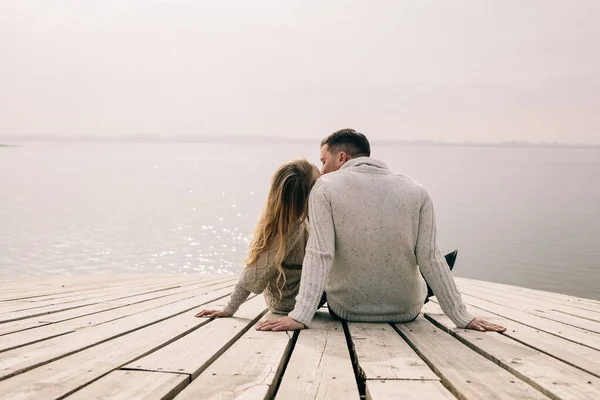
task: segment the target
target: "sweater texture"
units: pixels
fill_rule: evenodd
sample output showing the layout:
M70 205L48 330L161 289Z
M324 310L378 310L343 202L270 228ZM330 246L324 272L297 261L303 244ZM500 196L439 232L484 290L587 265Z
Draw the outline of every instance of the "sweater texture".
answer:
M291 228L285 241L286 250L283 265L283 271L285 279L285 283L281 289L281 296L277 286L277 280L279 273L275 265L275 256L277 251L278 239L274 240L269 249L260 255L256 262L245 267L240 275L238 282L225 309L230 316L234 314L251 293L259 294L263 293L269 310L273 313L280 314L286 314L293 310L295 303L295 298L298 293L302 270L302 264L305 253L305 247L308 234L307 226L304 221ZM284 283L282 276L280 284Z
M405 322L415 319L423 306L427 291L421 272L435 293L444 312L459 327L464 327L475 317L467 312L444 257L437 244L433 203L426 189L407 176L390 171L384 163L369 157L358 157L348 161L337 171L321 176L314 185L309 198L309 221L310 229L299 292L294 310L288 315L293 319L309 326L324 290L327 294L327 305L342 319L351 321L374 322Z

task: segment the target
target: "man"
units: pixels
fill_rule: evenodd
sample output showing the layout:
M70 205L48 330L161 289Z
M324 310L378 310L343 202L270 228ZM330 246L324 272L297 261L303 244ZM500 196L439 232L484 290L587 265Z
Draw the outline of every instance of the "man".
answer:
M445 260L436 242L436 227L432 201L425 188L406 176L390 171L385 164L370 157L370 144L365 136L351 129L345 129L332 134L321 142L322 177L315 183L309 198L309 213L310 233L304 260L300 289L294 309L288 316L264 322L258 326L257 330L299 330L308 327L318 307L322 292L326 292L328 306L332 314L344 320L370 322L406 322L415 319L422 309L427 293L424 277L432 288L445 314L459 327L484 331L505 331L502 327L474 317L467 312Z

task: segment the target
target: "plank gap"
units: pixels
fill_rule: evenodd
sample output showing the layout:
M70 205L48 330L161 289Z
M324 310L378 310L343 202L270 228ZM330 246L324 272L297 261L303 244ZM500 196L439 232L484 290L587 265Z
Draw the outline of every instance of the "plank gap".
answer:
M479 300L483 300L496 305L506 307L516 311L520 311L532 315L561 324L567 326L576 328L584 331L591 334L600 335L600 332L585 328L585 327L578 326L568 322L562 321L552 318L548 315L546 310L539 310L535 309L533 310L545 315L535 314L526 309L519 309L505 303L504 304L497 301L492 300L468 293L468 291L464 292L469 296ZM571 314L565 313L563 313L569 315ZM578 316L574 317L582 318Z
M597 348L590 345L574 339L567 337L567 335L561 336L560 332L558 333L551 332L550 330L526 323L521 320L509 317L498 312L489 310L486 306L467 303L470 306L511 321L517 323L524 325L533 329L547 333L559 338L570 341L570 342L595 350L600 350L600 346ZM585 334L589 334L596 335L593 332L584 330L578 327L574 327L581 331ZM439 306L439 304L435 298L433 302ZM535 317L542 318L542 317L530 314ZM573 326L565 325L565 327L569 327L573 328ZM522 310L515 310L520 312Z
M521 340L511 335L508 330L502 334L515 341L535 350L539 352L547 355L558 360L559 361L576 368L584 372L592 375L596 377L600 378L600 374L590 371L580 366L551 353L548 352L531 344Z
M114 336L100 340L100 341L77 349L77 350L67 352L60 355L28 366L12 372L6 375L0 377L0 382L22 373L39 367L61 359L93 347L110 341L147 327L188 312L200 306L214 302L223 298L227 297L232 293L228 293L218 297L194 306L177 313L151 322L125 332L122 332ZM197 327L205 325L203 323ZM190 332L196 329L196 328L190 331ZM206 322L207 324L210 320Z
M178 375L187 375L190 383L192 380L192 374L182 371L179 372L166 370L158 370L139 368L133 368L124 366L115 370L128 371L140 371L147 372L162 373ZM160 349L156 349L152 351L159 350ZM190 332L185 333L188 334L192 332ZM205 325L204 323L202 326Z
M347 321L341 321L345 336L355 377L358 388L360 398L362 399L366 398L366 375L360 366L353 341L348 326Z
M562 314L568 315L579 318L584 319L595 322L600 322L600 317L597 319L595 319L579 315L560 310L552 309L552 311L555 311Z
M239 339L259 320L266 314L268 310L264 309L256 318L253 319L241 330L219 350L210 358L204 363L200 369L195 372L192 376L192 380L195 379L224 353Z
M419 382L422 381L424 382L429 381L438 382L439 380L440 379L424 378L365 378L365 381L415 381Z
M266 395L265 394L265 399L271 400L275 399L277 392L279 388L285 372L291 358L293 352L295 348L299 335L299 331L294 331L292 336L288 343L287 347L284 351L284 355L276 371L275 376L271 385ZM287 331L285 332L289 335Z
M417 347L395 324L391 324L392 328L399 334L412 349L429 367L440 379L441 382L444 387L460 400L468 400L450 381L446 376L441 373L441 372Z
M35 340L25 343L22 343L8 348L0 349L0 353L12 350L29 345L34 344L62 336L70 334L76 331L72 330L70 331L61 333L49 336Z
M133 362L167 346L172 343L191 333L212 321L213 320L207 320L183 332L158 346L139 356L122 364L118 367L105 373L100 375L80 386L57 398L57 400L61 400L86 387L97 381L102 378L110 374L111 372L122 369L121 367ZM164 372L162 371L146 371L149 372ZM179 375L190 375L183 373L179 373ZM191 377L189 377L189 381L186 385L191 382ZM94 346L98 344L96 344L87 347L89 348Z
M442 324L425 314L425 319L426 319L441 330L452 336L478 354L484 357L513 375L531 386L543 394L554 400L561 400L561 398L544 388L533 380L520 372L516 370L509 365L494 357L482 349L479 348L455 333L454 331L449 329Z

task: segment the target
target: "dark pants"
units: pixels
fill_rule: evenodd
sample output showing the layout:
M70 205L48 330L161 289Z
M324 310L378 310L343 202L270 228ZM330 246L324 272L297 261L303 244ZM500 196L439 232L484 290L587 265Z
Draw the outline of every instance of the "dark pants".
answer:
M458 250L454 250L454 251L445 255L445 258L451 272L453 268L456 260ZM424 303L426 304L429 300L429 297L431 297L435 295L433 291L429 285L426 280L427 286L427 296Z
M456 260L458 250L454 250L453 252L449 253L444 256L450 270L452 271ZM434 292L426 281L427 287L427 296L424 303L426 303L429 301L429 297L435 296ZM318 308L324 306L327 301L327 297L325 291L322 295ZM329 313L333 319L340 320L341 318L334 313L330 307L328 307Z
M318 308L320 308L326 304L327 300L326 294L327 293L323 292ZM335 320L341 320L341 318L336 314L333 311L330 307L328 307L328 311L331 317Z

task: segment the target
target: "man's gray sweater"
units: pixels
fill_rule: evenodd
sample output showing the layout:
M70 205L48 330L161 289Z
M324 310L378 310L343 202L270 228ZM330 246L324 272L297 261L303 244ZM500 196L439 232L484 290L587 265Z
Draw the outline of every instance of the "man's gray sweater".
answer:
M436 228L433 204L426 189L407 176L390 171L385 164L369 157L357 157L346 162L340 170L320 177L312 189L309 200L309 216L310 232L304 260L299 293L296 299L296 306L288 316L309 326L316 310L323 291L327 293L328 306L341 318L351 321L380 322L403 322L412 320L419 314L426 296L426 286L420 271L432 288L443 310L458 327L464 327L475 317L467 312L445 260L436 242Z

